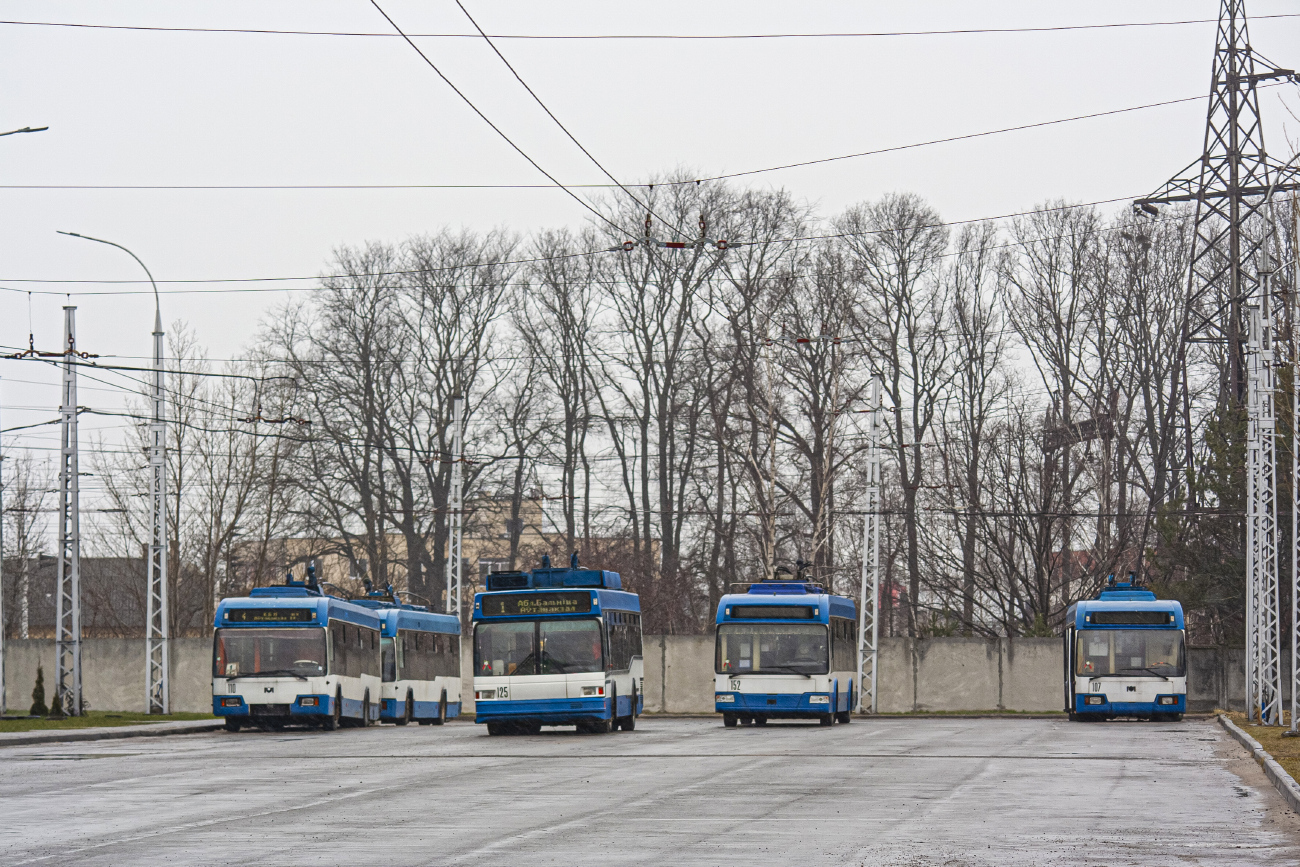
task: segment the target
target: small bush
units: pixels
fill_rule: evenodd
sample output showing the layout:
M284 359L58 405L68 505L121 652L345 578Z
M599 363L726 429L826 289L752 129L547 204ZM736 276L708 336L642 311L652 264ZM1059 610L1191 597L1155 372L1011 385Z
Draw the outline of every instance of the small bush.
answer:
M44 681L43 668L39 665L35 685L32 694L33 703L29 711L30 715L35 716L45 716L49 715L50 711L46 704L45 688Z

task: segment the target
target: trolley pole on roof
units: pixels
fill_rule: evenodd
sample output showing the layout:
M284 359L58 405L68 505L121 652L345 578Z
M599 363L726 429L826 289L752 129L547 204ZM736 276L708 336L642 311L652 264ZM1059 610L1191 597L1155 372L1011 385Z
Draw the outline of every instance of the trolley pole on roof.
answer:
M56 661L55 700L61 713L79 717L82 707L80 593L79 462L75 325L75 306L65 306L65 338L62 389L59 500L58 566L56 596Z
M859 635L858 684L858 713L877 713L877 679L879 592L879 533L881 482L879 447L881 384L878 378L873 377L870 390L870 406L868 420L868 472L864 526Z
M453 398L453 430L452 461L449 504L448 554L446 568L447 612L454 615L459 619L461 615L463 505L463 432L464 398L458 395Z

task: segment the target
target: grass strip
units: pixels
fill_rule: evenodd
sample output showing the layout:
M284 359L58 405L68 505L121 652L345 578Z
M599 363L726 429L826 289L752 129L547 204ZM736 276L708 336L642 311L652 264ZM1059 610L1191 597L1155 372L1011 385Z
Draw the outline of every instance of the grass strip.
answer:
M0 719L0 733L52 730L64 730L100 727L111 727L183 721L212 720L217 719L213 715L205 713L176 713L165 715L154 715L139 713L104 711L89 711L81 716L60 719L38 718Z

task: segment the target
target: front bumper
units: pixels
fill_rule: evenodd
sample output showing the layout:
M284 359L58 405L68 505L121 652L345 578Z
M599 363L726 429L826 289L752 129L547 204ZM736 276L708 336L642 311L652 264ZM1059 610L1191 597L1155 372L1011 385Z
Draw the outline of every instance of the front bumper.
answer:
M553 725L564 725L610 719L612 715L607 697L524 700L479 700L475 706L475 722L480 723L505 721Z
M1154 714L1186 714L1186 694L1168 694L1156 697L1154 702L1111 702L1105 693L1089 693L1075 695L1075 713L1111 716L1129 716L1148 717ZM1088 703L1089 698L1101 698L1101 703ZM1175 703L1161 703L1161 699L1167 700L1173 698Z
M222 717L240 717L252 719L283 720L295 717L308 717L327 716L334 713L335 698L327 695L299 696L290 704L248 704L241 695L222 694L213 696L213 714ZM304 699L317 701L315 705L303 704ZM226 704L236 700L239 704Z
M779 693L775 694L735 692L715 693L715 711L721 713L732 713L742 716L753 716L760 715L771 718L799 718L820 717L835 710L834 697L829 693ZM718 696L732 696L732 701L717 701Z

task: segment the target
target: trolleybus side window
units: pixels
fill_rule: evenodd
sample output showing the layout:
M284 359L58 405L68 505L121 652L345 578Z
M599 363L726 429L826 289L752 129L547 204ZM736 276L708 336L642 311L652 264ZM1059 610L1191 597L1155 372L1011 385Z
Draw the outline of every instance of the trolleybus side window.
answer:
M856 651L853 621L844 618L834 617L830 619L832 644L831 661L831 669L835 671L850 671L856 669Z
M642 655L641 637L639 623L639 615L633 612L607 611L605 617L609 658L608 668L612 671L624 671L630 669L632 659Z
M1076 673L1081 676L1094 677L1106 675L1180 677L1185 675L1183 632L1176 630L1135 629L1088 629L1078 631L1076 641Z

